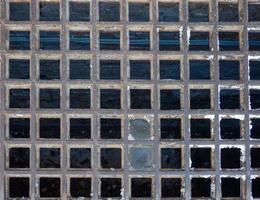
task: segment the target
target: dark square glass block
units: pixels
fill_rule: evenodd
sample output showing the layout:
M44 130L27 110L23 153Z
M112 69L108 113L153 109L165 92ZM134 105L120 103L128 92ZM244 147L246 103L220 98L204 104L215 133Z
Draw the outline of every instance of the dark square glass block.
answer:
M91 104L91 93L90 89L70 89L70 108L73 109L89 109Z
M58 2L40 2L39 5L39 20L42 21L59 21L60 19L60 3Z
M182 167L182 160L181 149L179 148L162 148L161 151L161 168L164 169L181 169Z
M253 178L251 181L252 193L252 197L255 198L260 198L260 177L255 177L257 178Z
M231 3L219 2L218 5L218 20L221 22L235 22L239 21L239 13L238 4L236 3Z
M30 50L30 31L9 31L9 49L12 50Z
M120 32L118 31L114 32L116 31L110 32L104 31L100 31L99 36L100 36L99 40L100 38L100 50L120 50Z
M239 51L240 49L240 45L239 32L221 32L221 31L218 33L219 37L219 50L222 51Z
M150 7L149 3L130 2L129 2L128 13L129 11L129 21L132 22L142 22L149 21L150 19Z
M40 168L60 168L61 155L60 154L60 148L40 148Z
M9 137L12 138L30 138L30 118L9 118Z
M24 148L18 147L16 148L10 148L9 151L9 167L12 168L30 168L30 149L28 148Z
M260 153L260 148L252 148L250 149L251 163L251 168L260 168L260 155L259 157Z
M70 168L91 168L91 149L89 148L71 148L70 151Z
M220 92L220 108L223 109L240 109L240 91L235 89L222 89Z
M72 21L82 21L80 22L86 21L90 21L90 3L88 2L75 2L71 1L70 3L69 1L69 20Z
M209 32L193 31L190 33L189 44L189 50L192 51L209 51L210 49L210 34Z
M191 167L196 169L211 168L211 148L191 148L191 153L190 157L191 161Z
M91 196L91 178L81 178L75 177L77 178L70 178L70 191L71 197L76 198L88 197L89 199Z
M189 2L188 7L189 18L189 22L208 22L209 20L209 5L208 3L198 2Z
M239 169L241 167L241 163L240 159L241 155L241 150L238 148L222 148L221 151L221 168L224 169Z
M90 50L90 32L86 31L70 31L69 34L69 49L72 50Z
M9 20L12 21L29 21L30 19L30 3L28 2L10 2L9 5Z
M179 32L161 31L159 33L159 50L162 51L179 51L180 49L180 34Z
M121 197L121 178L101 178L101 197L104 198L112 198Z
M220 60L219 63L219 79L222 80L240 80L240 62L237 60Z
M121 76L120 61L121 60L100 60L100 79L105 80L120 80Z
M48 109L53 108L60 108L60 89L40 89L40 108Z
M71 118L70 121L70 138L73 139L90 139L91 137L91 119L85 118Z
M161 22L178 22L179 20L179 3L177 2L159 2L158 5L159 8L158 19Z
M130 39L129 40L129 49L132 50L140 51L147 50L149 51L150 49L150 32L146 31L130 31L129 34Z
M103 139L121 139L121 119L103 118L101 119L100 120L100 137Z
M160 118L160 123L161 139L181 139L181 119L179 118L162 118L161 120Z
M249 31L251 32L248 32L248 39L249 51L260 51L260 34L259 30L258 32Z
M130 79L146 80L150 80L151 78L150 61L148 60L131 60L129 61L130 65Z
M121 109L121 90L119 89L101 89L100 92L100 108L103 109Z
M90 65L90 60L82 60L72 59L69 61L70 65L70 79L88 79L89 81L90 77L90 70L91 72Z
M136 198L142 198L148 197L146 198L152 197L152 179L150 178L131 178L131 197Z
M120 21L120 3L118 2L99 2L99 21L109 21L113 22L116 21Z
M60 118L40 118L40 138L47 138L58 139L60 138L61 128L60 123L61 125Z
M160 109L163 110L172 110L181 109L180 91L180 89L162 89L164 90L160 90Z
M250 129L250 137L254 139L260 139L260 131L259 133L260 127L260 118L252 118L251 121L250 125L253 127Z
M169 79L176 80L180 80L180 61L178 60L160 60L160 64L159 62L160 68L160 79L162 80Z
M40 189L39 188L40 197L47 198L51 198L60 197L61 193L60 191L61 183L60 178L42 177L41 177L39 181L39 185Z
M151 109L151 91L148 89L130 89L130 104L131 104L130 108L133 109Z
M211 138L211 120L209 119L201 119L197 118L195 119L190 119L190 136L192 139L205 138Z
M248 21L260 21L260 11L259 13L260 7L260 3L249 3L248 6Z
M260 61L258 60L249 60L249 68L250 80L260 80Z
M251 109L259 109L260 107L260 90L258 89L250 89L250 103Z
M39 45L41 50L60 50L60 32L58 31L40 31L40 45Z
M211 94L210 89L191 89L190 92L190 108L193 109L210 109L211 107Z
M28 59L10 59L9 62L9 78L12 79L29 79L30 77L30 60Z
M221 181L221 187L222 197L225 198L236 197L240 197L240 178L235 178L227 177L223 178L222 176Z
M239 139L241 138L240 129L240 120L238 119L233 119L229 118L231 119L221 119L220 124L220 129L221 139Z
M206 60L191 60L189 61L190 79L193 80L209 80L210 78L210 61Z
M116 169L120 169L122 167L121 160L121 148L102 148L101 151L101 156L100 160L101 164L101 167L105 169L112 169L110 168Z
M49 80L60 79L60 60L40 60L40 79L45 80Z
M161 197L164 198L172 198L181 197L182 195L181 189L182 187L182 180L179 178L162 178L161 181Z
M30 196L30 179L27 177L10 177L9 180L9 197L12 198L29 198Z
M12 108L30 108L30 89L10 89L9 92L9 107Z
M211 178L192 178L191 181L191 196L194 197L210 197L211 195Z

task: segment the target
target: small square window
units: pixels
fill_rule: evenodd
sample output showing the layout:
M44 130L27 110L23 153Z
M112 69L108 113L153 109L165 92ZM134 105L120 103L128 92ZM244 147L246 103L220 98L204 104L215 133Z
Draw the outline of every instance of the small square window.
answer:
M209 20L209 5L208 3L200 2L189 2L188 7L189 18L189 22L208 22Z
M44 88L43 90L43 88L39 90L40 95L40 108L48 109L53 108L60 108L60 89L56 89Z
M219 60L219 79L222 80L240 80L240 62L237 60Z
M159 50L162 51L179 51L180 49L180 36L179 32L175 31L176 32L164 31L160 31L159 34Z
M60 148L40 148L40 152L39 150L40 156L40 163L39 167L42 168L60 168L61 157Z
M224 179L222 176L221 181L221 187L222 197L225 198L236 197L240 197L240 192L241 194L240 187L240 178L225 177Z
M39 122L40 126L40 130L39 128L40 133L40 135L39 133L40 138L59 139L60 137L61 128L60 123L61 125L60 118L40 118Z
M71 197L75 198L88 197L90 198L91 196L91 178L82 178L75 177L71 178L70 179L70 191Z
M121 154L121 148L102 148L101 151L100 162L101 160L101 168L106 169L118 169L122 168L121 159L122 161Z
M189 43L189 50L192 51L209 51L210 49L210 36L209 32L196 31L192 31L190 34Z
M259 157L260 153L260 149L259 147L257 148L252 148L250 149L251 163L251 168L258 168L259 170L260 166L260 155Z
M30 108L30 89L10 89L9 92L9 107L12 108Z
M239 32L225 32L221 31L218 33L219 37L219 50L222 51L239 51L240 49L240 45Z
M40 79L43 80L49 80L60 79L60 60L40 60Z
M30 31L9 31L9 49L12 50L30 50Z
M91 168L91 149L89 148L71 148L70 151L70 168L78 168L82 169L85 168Z
M90 89L70 89L70 108L73 109L90 109L91 103L91 93Z
M230 3L220 2L218 4L218 17L220 22L235 22L239 21L239 15L238 4L234 3Z
M78 79L90 79L90 70L91 72L90 65L90 60L86 60L70 59L69 64L69 70L70 78L71 80Z
M151 109L151 90L147 89L130 89L130 104L131 104L130 108L133 109Z
M103 139L121 139L121 119L103 118L101 119L100 120L100 137Z
M191 167L194 169L205 169L210 168L212 167L211 162L211 148L191 148L191 153L190 157L191 161Z
M249 66L250 80L260 80L260 61L258 60L249 60Z
M60 32L58 31L40 31L40 43L39 48L42 50L60 50Z
M27 148L17 147L15 148L10 148L9 151L9 168L30 168L30 148Z
M210 80L211 73L210 66L210 61L206 60L190 60L189 63L190 79L193 80Z
M86 31L69 31L69 50L90 50L90 32Z
M178 60L160 60L159 64L160 66L160 79L163 80L167 79L170 80L170 79L175 80L180 80L180 61Z
M12 79L29 79L30 77L30 60L28 59L10 59L9 62L9 78Z
M129 2L128 13L129 11L129 21L132 22L142 22L149 21L150 19L150 7L149 3L145 3Z
M260 107L260 90L258 89L250 89L250 105L251 109L259 109Z
M203 139L207 139L211 138L211 121L210 119L202 118L204 119L198 118L193 118L195 119L190 119L190 137L193 139L199 139L197 138Z
M90 139L91 137L91 119L87 118L70 118L70 138L73 139Z
M9 5L9 14L10 12L9 20L12 21L29 21L30 19L30 3L28 2L10 2Z
M9 197L12 198L29 198L30 196L30 179L27 177L10 177L9 180Z
M164 198L172 198L181 197L182 195L181 189L182 187L182 182L181 178L162 178L161 181L161 197Z
M129 158L130 170L135 171L144 171L142 170L151 171L154 167L154 151L152 147L150 146L144 146L144 145L141 147L131 147L129 151Z
M250 137L254 139L260 139L260 131L259 133L260 127L260 118L252 118L250 123L251 127L250 132Z
M260 198L260 188L259 190L260 186L260 178L258 177L254 178L251 180L252 193L252 197L255 198Z
M121 109L121 90L119 89L100 89L100 108L103 109Z
M158 17L160 22L178 22L179 20L179 3L171 2L159 2L158 4L159 10Z
M51 198L60 197L61 193L60 189L61 185L61 181L60 178L59 178L41 177L39 181L39 191L40 197L47 198Z
M191 196L195 198L204 197L211 197L211 178L204 178L200 177L198 178L196 177L191 179Z
M151 75L150 62L149 60L131 60L129 61L130 65L130 79L145 80L149 80L151 79Z
M181 139L181 119L179 118L162 118L161 120L160 118L160 123L161 139Z
M128 139L132 139L131 137L133 137L133 139L149 139L151 138L151 123L144 119L130 119L129 122L130 126L129 137Z
M181 109L181 103L180 96L181 94L180 89L162 89L164 90L160 90L160 109L163 110L172 110Z
M118 2L99 2L99 21L108 21L112 22L116 21L120 21L120 3Z
M99 32L100 40L100 50L120 50L120 32L118 31L109 31L111 32L105 31L101 31Z
M9 118L9 138L30 138L30 118Z
M221 119L220 124L220 129L221 139L240 139L241 137L240 131L241 129L240 120L238 119L227 118L225 119Z
M224 169L240 169L241 167L241 152L240 148L237 148L234 147L230 148L222 148L221 151L221 168Z
M106 198L121 197L121 186L122 188L121 178L101 178L101 197Z
M260 21L260 14L259 12L260 8L260 4L257 2L255 3L248 3L248 21Z
M150 178L131 178L131 197L142 198L142 197L144 198L148 197L146 198L152 197L152 179Z
M72 21L90 21L90 3L88 2L76 2L73 1L69 2L69 20Z
M59 21L60 19L60 3L56 2L40 2L39 5L39 20L42 21Z
M103 80L120 80L121 76L120 61L121 60L100 60L100 79Z
M129 34L129 49L132 50L139 51L150 50L150 32L146 31L130 31Z
M161 148L161 169L181 169L182 167L182 161L181 148Z
M251 32L248 32L248 39L249 51L260 51L260 32L253 31L249 31Z
M210 89L190 89L190 108L193 109L210 109L211 107L211 93Z
M223 109L240 109L240 91L237 89L221 89L220 92L220 108Z

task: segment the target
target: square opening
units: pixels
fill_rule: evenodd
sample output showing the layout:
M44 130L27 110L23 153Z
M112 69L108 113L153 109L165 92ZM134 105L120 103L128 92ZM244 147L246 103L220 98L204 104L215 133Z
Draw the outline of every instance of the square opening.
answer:
M258 31L259 32L255 31L249 31L248 34L248 39L249 51L260 51L260 32Z
M40 126L40 135L39 133L40 138L43 138L48 139L46 138L53 139L58 139L60 138L61 130L61 125L60 118L40 118L39 122Z
M60 89L42 88L39 91L39 100L40 108L46 109L57 108L57 109L60 108Z
M118 2L99 2L99 21L108 21L112 22L116 21L120 21L120 3Z
M130 89L130 108L133 109L151 109L151 90L149 89Z
M219 79L222 80L240 80L240 62L237 60L219 60Z
M179 118L161 118L160 121L160 127L161 135L161 139L181 139L181 119Z
M70 139L90 139L91 137L91 119L89 118L70 118Z
M61 183L61 182L60 178L42 177L39 180L39 191L40 197L45 198L51 198L60 197L61 193L60 189Z
M120 60L100 60L100 74L99 76L101 80L119 80L121 79L121 75Z
M212 168L211 159L211 148L192 148L190 149L191 153L190 155L191 163L191 167L194 169L208 169Z
M190 79L193 80L210 80L211 73L210 66L210 61L206 60L190 60L189 63Z
M131 171L151 171L154 167L154 151L152 147L143 145L142 147L130 147L129 154L129 161L130 167L129 167Z
M260 7L260 3L256 2L256 3L251 2L253 3L248 3L248 21L253 22L260 21L260 12L259 14Z
M188 6L189 22L208 22L209 20L209 4L205 2L190 2L189 1Z
M147 198L152 197L152 178L131 178L131 197L138 198Z
M210 89L190 89L190 108L193 109L210 109L211 107L211 93Z
M49 60L43 59L45 60L40 60L40 79L43 80L51 80L60 79L60 60Z
M40 156L39 163L40 161L39 167L42 168L60 168L61 156L60 148L40 148L39 152Z
M99 32L99 36L100 44L99 42L100 50L120 50L120 31L101 31Z
M161 197L164 198L172 198L181 197L182 195L181 189L182 187L182 179L180 178L162 178L161 181Z
M237 89L221 89L220 92L220 108L223 109L240 109L240 91Z
M28 2L10 2L9 5L9 20L12 21L29 21L30 19L30 3Z
M259 157L260 153L260 149L259 147L257 148L252 148L250 149L251 163L251 168L260 169L260 155Z
M194 119L190 119L190 137L193 139L210 139L211 137L211 121L210 119L202 118L192 118Z
M145 50L149 51L150 49L150 32L148 31L129 31L129 50L141 51L145 51ZM141 10L142 12L144 11L142 10Z
M91 93L90 89L70 89L70 98L69 96L70 102L70 108L73 109L89 109L91 104Z
M240 192L241 194L240 187L240 178L226 177L222 177L221 180L221 187L222 197L226 198L235 197L240 197Z
M260 107L260 89L250 89L250 105L251 109L259 109Z
M40 50L60 50L60 32L58 31L42 31L41 29L40 34L40 42L39 46Z
M119 89L100 89L100 108L103 109L121 109L121 90Z
M240 139L241 137L241 127L240 120L238 119L231 118L227 118L225 119L221 119L220 124L220 131L221 139Z
M240 49L240 39L239 32L223 31L219 31L218 35L219 37L219 51L239 51Z
M121 178L101 178L101 197L104 198L112 198L121 197L121 191L122 183Z
M191 196L196 198L207 197L211 197L211 178L205 178L201 177L196 178L198 177L191 179Z
M89 80L90 78L90 70L91 72L90 65L90 60L72 59L70 59L69 62L69 75L71 80L80 79L85 79Z
M224 169L240 169L241 167L241 149L239 148L233 147L231 148L222 148L221 151L221 168Z
M59 21L60 19L60 3L58 2L48 2L44 1L39 3L39 20L42 21Z
M249 60L249 72L250 80L260 80L260 61L258 60Z
M151 124L148 120L144 119L132 119L129 121L130 125L129 139L136 139L134 140L143 139L150 139L151 137Z
M179 80L181 79L180 74L180 61L178 60L161 60L159 61L160 71L160 80Z
M100 121L100 135L101 139L121 139L121 119L109 118L101 118Z
M210 49L210 33L208 32L196 31L192 31L190 32L189 45L189 51L209 51Z
M180 33L176 31L160 31L159 34L159 50L162 51L179 51L180 49Z
M182 167L182 153L181 148L161 148L161 169L181 169Z
M30 108L30 89L10 89L9 92L9 108Z
M143 80L150 80L151 78L151 69L150 64L151 66L150 60L131 60L129 61L130 67L130 79Z
M69 50L90 50L90 32L88 31L69 31Z
M260 118L251 118L250 123L251 128L250 131L250 137L253 139L260 139L260 131L259 133L260 127Z
M30 118L9 118L9 138L21 138L19 139L26 138L30 138Z
M30 60L28 59L9 59L9 79L30 79Z
M219 2L218 5L218 20L221 22L235 22L239 21L239 12L238 5L237 3L233 3Z
M12 50L30 50L30 31L9 31L9 49Z
M79 169L91 168L91 149L89 148L70 148L70 168L81 168Z
M178 22L179 20L179 3L177 2L159 2L158 5L159 8L158 19L161 22Z
M121 148L102 148L101 151L100 162L101 160L101 168L106 169L118 169L122 168L121 159L122 161L121 154Z
M141 2L129 2L128 11L129 17L129 21L132 22L146 22L150 20L150 7L149 3Z
M260 185L260 178L258 177L254 178L251 180L252 193L252 197L255 198L260 198L260 189L259 191Z
M181 100L180 93L181 93L180 89L164 89L160 90L160 109L163 110L172 110L181 109Z
M9 151L9 168L30 168L30 148L16 147L14 148L10 148Z
M90 3L88 2L82 2L73 1L69 2L69 20L72 21L90 21Z
M10 177L9 180L9 197L12 198L29 198L30 196L30 181L29 177Z
M86 197L90 198L91 196L91 178L87 178L73 177L74 178L70 178L70 191L71 197L75 198Z

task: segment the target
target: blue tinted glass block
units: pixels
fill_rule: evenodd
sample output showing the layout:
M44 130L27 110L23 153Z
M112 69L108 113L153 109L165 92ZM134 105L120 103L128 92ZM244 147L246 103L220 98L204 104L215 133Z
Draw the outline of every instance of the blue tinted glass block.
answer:
M105 80L119 80L121 76L120 64L120 60L100 60L100 79Z
M40 31L40 49L43 50L60 50L60 32L58 31Z
M258 60L249 60L249 66L250 80L260 80L260 61Z
M191 32L190 36L189 45L189 50L200 51L209 51L210 49L210 44L209 40L210 40L209 32Z
M193 80L209 80L210 78L210 61L206 60L190 60L189 63L190 69L190 79Z
M239 90L231 89L222 89L220 92L220 108L223 109L240 109L240 94Z
M248 3L248 21L260 21L260 11L259 13L260 7L260 3L256 2L256 3L251 2L253 3Z
M138 22L149 21L150 19L150 7L149 3L137 3L129 2L129 10L128 8L129 16L129 21L132 22Z
M148 60L130 60L130 79L146 80L150 80L151 79L150 70L150 61Z
M109 32L101 31L100 34L100 50L120 50L120 32Z
M30 19L30 3L28 2L10 2L9 5L9 20L12 21L29 21Z
M60 3L56 2L40 2L39 5L39 20L42 21L59 21L60 19Z
M159 50L162 51L176 51L180 50L180 36L179 32L159 31Z
M189 22L208 22L209 20L209 5L208 3L196 2L189 2L188 8L189 18Z
M90 21L90 3L88 2L75 2L71 1L70 3L69 1L69 20L72 21Z
M240 49L240 44L239 33L237 32L219 32L219 50L222 51L239 51Z
M239 80L240 78L240 62L237 60L220 60L219 63L219 79L222 80Z
M30 108L30 89L10 89L9 92L9 107L12 108Z
M60 79L60 60L40 60L40 79L45 80L49 80Z
M129 151L130 169L131 170L146 170L151 171L154 167L154 152L152 147L131 147Z
M179 20L179 3L173 3L163 2L159 2L159 12L158 17L159 15L159 21L162 22L178 22Z
M10 31L9 34L9 49L12 50L30 50L30 31Z
M130 50L146 50L150 50L150 32L135 31L131 31L129 32L130 42Z
M90 60L80 60L72 59L68 62L70 62L70 79L90 79Z
M90 50L90 32L78 31L70 31L70 50Z
M99 2L99 21L120 21L120 3L118 2Z
M160 60L160 78L161 80L168 79L176 80L180 80L180 61L178 60Z
M10 59L9 62L9 78L12 79L29 79L30 77L30 60L24 59Z
M249 51L260 51L260 32L249 32L248 35L248 41L249 47Z

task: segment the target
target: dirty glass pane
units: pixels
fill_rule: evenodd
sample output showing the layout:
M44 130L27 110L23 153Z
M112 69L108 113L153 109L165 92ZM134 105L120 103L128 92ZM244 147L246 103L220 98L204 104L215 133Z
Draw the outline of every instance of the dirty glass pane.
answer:
M60 19L60 3L56 2L40 2L39 5L39 13L40 21L59 21Z
M9 107L12 108L30 108L30 89L10 89L9 94Z
M208 22L209 20L209 5L208 3L198 2L189 2L188 7L189 18L189 22Z
M108 32L102 31L98 34L100 34L100 50L120 50L120 32Z
M129 1L129 6L128 10L129 14L129 21L132 22L137 21L135 22L140 22L149 21L150 19L150 12L149 3L130 2Z
M9 62L9 78L12 79L29 79L30 77L30 60L28 59L10 59Z
M221 151L221 168L224 169L233 169L240 168L241 166L241 152L240 148L237 148L233 147L235 148L222 148Z
M60 149L58 148L40 148L40 160L39 158L40 163L39 167L42 168L60 168L60 158L61 160Z
M61 79L60 78L60 60L40 60L40 79L45 80Z
M191 180L191 196L194 197L210 197L211 189L211 178L194 178L194 176Z
M12 138L29 138L30 136L30 119L28 118L10 118L9 121L9 137Z
M40 197L47 198L60 197L60 185L61 183L60 178L42 177L41 177L39 181L40 193Z
M260 107L260 89L250 89L250 95L249 93L250 97L250 105L251 109L259 109Z
M258 189L260 185L260 178L257 177L252 179L252 185L251 183L252 187L252 196L255 198L259 198L260 196L260 190Z
M150 109L151 107L151 91L148 89L132 89L131 88L130 93L131 109Z
M28 2L10 2L9 5L9 15L10 13L9 20L12 21L29 21L30 19L30 3Z
M260 51L260 32L254 32L250 31L249 33L248 31L248 39L249 47L249 51Z
M210 90L206 89L191 89L190 92L190 108L193 109L210 109L211 107L211 101L210 94Z
M241 193L240 189L241 187L240 178L234 178L224 177L226 178L221 178L221 185L222 197L240 197Z
M181 109L181 105L180 90L178 89L163 89L165 90L160 90L160 109L163 110L170 110Z
M175 118L177 119L171 118L162 118L160 121L161 127L160 125L161 135L161 139L181 139L181 119Z
M69 33L70 37L69 46L70 46L70 50L90 50L90 32L82 31L70 31Z
M39 107L42 108L60 108L60 90L58 89L40 89L40 93L39 96L40 100L39 104L40 103Z
M237 32L219 32L219 50L222 51L239 51L240 49L240 44L239 33Z
M178 169L182 168L182 162L181 149L179 148L162 148L161 151L161 168L164 169Z
M120 139L121 137L121 119L106 119L102 118L104 119L100 119L100 125L101 123L100 132L100 137L103 139Z
M191 119L190 122L190 137L193 138L211 138L211 120L209 119Z
M260 80L260 61L258 60L249 60L249 68L250 80Z
M252 118L250 122L251 127L250 132L250 137L254 139L260 139L260 131L259 133L260 127L260 118Z
M154 155L153 151L154 151L152 147L131 147L129 151L130 169L133 170L152 170L154 167Z
M260 7L260 3L248 3L248 21L260 21L260 11L259 13Z
M180 37L179 32L160 31L159 34L159 50L162 51L176 51L180 50Z
M221 119L220 124L220 129L221 139L237 139L241 138L240 129L241 129L240 120L238 119Z
M129 34L129 40L130 45L129 49L132 50L142 51L143 50L150 50L150 32L136 31L130 31Z
M121 60L100 60L100 79L105 80L119 80L121 76L120 61Z
M12 198L18 198L29 197L30 195L30 181L28 177L11 177L9 180L9 196Z
M161 181L161 194L163 198L168 198L173 197L171 198L177 197L181 197L181 192L182 182L181 178L162 178Z
M180 80L180 61L178 60L160 60L160 64L159 62L160 68L160 79L162 80L169 79L176 80Z
M61 127L60 126L60 118L41 118L39 122L40 124L40 130L39 128L40 134L40 138L56 138L56 139L60 138Z
M70 121L70 138L73 139L89 139L91 136L91 119L83 118L71 118Z
M30 31L9 31L9 49L12 50L30 50Z
M41 50L60 50L60 32L58 31L40 31L40 45L39 45Z
M240 109L240 97L239 90L227 89L222 89L220 92L220 108L223 109Z
M9 151L9 167L12 168L29 168L30 166L30 149L28 148L22 148L16 147L18 148L11 148Z
M259 156L260 152L260 148L251 148L250 154L251 156L251 168L260 168L260 158Z
M159 2L158 5L159 12L158 14L160 23L161 22L178 22L179 20L179 3L165 2Z
M189 43L189 50L192 51L209 51L210 45L210 39L209 32L197 32L192 31L190 34Z
M151 78L150 65L150 61L148 60L130 60L130 79L148 80L152 79Z
M204 60L190 60L189 63L190 75L190 79L193 80L200 80L198 79L205 80L209 80L210 78L210 71L211 73L210 66L210 61Z
M71 196L75 198L86 197L91 197L91 178L70 178L70 192Z
M100 157L101 163L101 167L105 169L109 169L111 168L116 169L120 169L122 167L121 164L121 148L102 148L101 151L101 159Z
M142 198L143 197L151 197L152 195L152 179L150 178L131 178L131 196L134 197Z
M211 168L211 148L191 148L191 167L194 168L200 169L207 168Z
M69 63L70 69L70 79L90 79L90 60L84 60L70 59Z
M142 119L131 119L130 122L130 135L128 137L135 139L150 139L151 135L151 125L148 120Z
M237 60L220 60L219 63L219 79L222 80L239 80L240 78L240 62Z
M69 20L72 21L89 21L90 19L90 3L88 2L82 2L78 1L80 2L69 2Z
M101 197L117 197L121 197L121 179L119 178L101 178Z
M99 2L99 21L120 21L120 6L119 2Z
M100 108L105 109L120 109L121 107L121 91L117 89L101 89L100 92Z
M70 89L70 108L73 109L89 109L91 104L91 94L90 89Z
M70 168L91 168L91 149L89 148L71 148L70 151Z
M227 3L223 2L225 3L219 3L218 6L218 15L219 21L224 22L232 22L239 21L239 15L238 4L234 3Z

